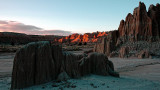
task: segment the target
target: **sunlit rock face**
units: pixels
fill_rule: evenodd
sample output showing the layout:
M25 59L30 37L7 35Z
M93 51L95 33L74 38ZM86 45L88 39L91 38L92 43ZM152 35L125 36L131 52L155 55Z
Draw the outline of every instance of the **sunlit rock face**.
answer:
M118 77L120 76L116 73L114 71L113 63L110 61L108 59L106 55L98 53L92 53L88 55L84 54L80 55L77 55L70 53L62 51L62 48L58 45L50 45L50 43L46 41L44 42L36 42L30 43L25 46L16 52L15 59L14 57L14 62L12 74L12 80L11 89L20 89L34 85L36 85L48 82L54 80L60 80L72 78L78 78L82 76L90 74L105 75L110 75Z
M58 40L58 42L63 43L67 43L68 42L73 43L84 42L82 43L86 42L90 42L93 43L99 41L97 40L104 36L105 36L109 35L105 32L94 32L92 33L86 33L82 35L80 34L73 34L62 38Z

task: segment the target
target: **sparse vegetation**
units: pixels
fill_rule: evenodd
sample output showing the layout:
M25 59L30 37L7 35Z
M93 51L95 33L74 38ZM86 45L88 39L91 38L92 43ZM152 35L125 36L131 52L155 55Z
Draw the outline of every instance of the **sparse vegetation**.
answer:
M78 51L82 50L86 48L88 49L89 48L94 48L94 44L80 45L81 46L77 45L67 45L63 44L62 46L64 51Z
M67 46L69 47L64 47L63 50L66 51L78 51L82 50L80 47L76 46Z
M87 42L84 42L83 45L87 45Z
M81 46L82 44L82 42L79 42L78 45Z
M0 52L15 52L20 48L24 45L13 45L15 46L11 45L0 45Z

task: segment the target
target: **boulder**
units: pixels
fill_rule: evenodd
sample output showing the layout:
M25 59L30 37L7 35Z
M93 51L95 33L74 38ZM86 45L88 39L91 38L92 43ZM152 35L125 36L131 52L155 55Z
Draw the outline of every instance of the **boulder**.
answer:
M86 75L90 73L100 75L109 75L108 71L108 67L109 63L108 65L107 62L108 58L103 54L97 53L93 53L91 54L87 57L85 57L82 59L83 65L82 63L80 67L81 73L82 75Z
M70 78L66 72L61 72L58 76L57 81L66 81L66 80L70 79Z
M150 53L148 52L150 51L144 50L140 51L138 54L138 58L140 59L147 58L151 57Z

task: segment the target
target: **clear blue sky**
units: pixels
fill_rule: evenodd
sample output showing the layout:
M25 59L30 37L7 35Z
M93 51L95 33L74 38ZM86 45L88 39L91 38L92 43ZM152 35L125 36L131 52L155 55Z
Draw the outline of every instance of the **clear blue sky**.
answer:
M160 3L160 0L4 0L0 0L0 20L11 20L20 22L26 24L32 25L43 28L47 30L63 30L81 33L87 32L102 31L106 31L111 30L118 29L119 24L121 19L125 19L126 15L129 13L133 13L134 8L138 6L139 2L140 1L144 2L148 10L149 5L152 4Z

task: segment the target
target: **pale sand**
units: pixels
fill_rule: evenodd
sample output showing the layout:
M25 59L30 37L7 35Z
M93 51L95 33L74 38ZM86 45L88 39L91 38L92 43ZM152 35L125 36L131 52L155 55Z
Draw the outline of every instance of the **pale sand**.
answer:
M145 79L155 81L159 81L160 83L160 59L130 59L114 58L108 58L114 63L115 69L116 71L121 73L119 74L122 76L127 76L137 78Z
M115 68L115 70L119 72L121 77L119 78L117 78L109 76L104 76L92 75L80 78L81 79L72 79L67 81L69 82L56 83L58 85L55 85L59 87L52 87L53 84L56 84L53 82L52 82L45 84L40 85L31 87L29 88L25 88L28 90L32 89L35 90L56 90L60 88L62 88L65 90L92 90L90 89L98 90L96 89L103 90L127 90L151 90L160 90L160 59L129 59L113 58L109 58L109 60L113 61ZM0 53L0 90L6 90L10 89L11 81L11 74L13 63L14 53Z
M15 53L0 53L0 77L2 77L11 76L13 64L13 60L15 55Z

